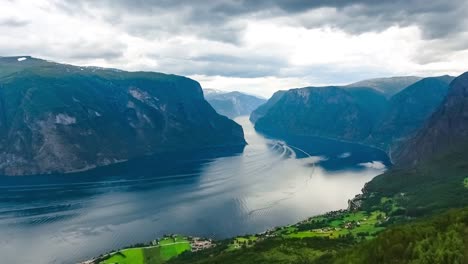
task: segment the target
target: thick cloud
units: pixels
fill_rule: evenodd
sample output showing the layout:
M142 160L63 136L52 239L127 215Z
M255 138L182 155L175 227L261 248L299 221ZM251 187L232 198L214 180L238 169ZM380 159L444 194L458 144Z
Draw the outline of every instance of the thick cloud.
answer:
M159 26L157 16L163 13L163 21L170 30L175 26L193 29L191 25L196 25L204 36L222 40L235 40L224 36L222 29L228 30L230 36L236 36L235 30L242 30L242 26L234 29L229 25L233 20L254 18L291 17L297 24L310 28L326 26L338 27L353 33L360 33L377 30L383 30L394 25L405 26L414 25L420 27L426 38L442 38L451 34L455 34L468 27L468 4L466 0L397 0L389 1L367 0L277 0L221 0L217 1L207 0L200 0L196 1L186 0L173 1L169 0L111 0L95 1L91 0L79 1L70 0L61 5L71 12L81 11L85 12L92 7L103 9L111 9L114 13L107 18L114 19L129 13L141 15L154 16L155 27ZM176 25L164 19L164 15L168 11L177 17ZM217 29L222 34L209 34L205 31L204 26L208 26L213 29Z
M68 63L120 68L131 70L152 70L191 76L214 88L233 89L234 85L264 86L267 91L258 93L268 96L275 90L288 88L283 85L299 85L340 84L367 78L394 75L427 75L456 74L466 71L464 63L468 57L468 0L397 0L389 1L367 0L195 0L35 0L8 0L0 3L0 55L31 55Z

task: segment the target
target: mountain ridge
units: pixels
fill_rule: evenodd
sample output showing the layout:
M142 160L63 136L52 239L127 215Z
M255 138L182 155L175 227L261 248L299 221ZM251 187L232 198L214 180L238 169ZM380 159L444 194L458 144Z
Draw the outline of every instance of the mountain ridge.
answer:
M394 77L388 77L368 79L356 82L351 84L345 85L345 87L367 87L372 88L384 94L388 97L391 97L405 88L419 81L425 77L413 76L396 76Z
M0 58L0 128L0 173L8 175L20 175L73 172L111 164L151 153L219 145L244 145L243 131L239 125L223 116L218 115L203 97L203 92L198 82L182 76L150 72L132 72L94 67L83 67L56 63L33 58L34 57L6 57Z
M399 163L409 165L415 165L420 162L426 160L437 153L450 151L451 149L455 149L468 145L468 72L465 72L454 80L451 84L447 96L437 110L425 124L415 137L410 140L407 145L400 150L399 157Z
M443 99L448 89L449 84L455 77L447 76L424 78L408 86L389 98L383 93L371 87L332 86L295 88L277 93L266 103L253 112L250 119L254 123L257 130L273 136L280 136L285 133L294 134L319 136L369 145L383 150L392 155L400 143L413 135L424 123L436 109ZM321 96L321 100L290 100L300 92L304 98L308 97ZM336 88L338 92L320 95L311 89L321 89L325 91ZM349 126L360 133L351 133L342 128Z

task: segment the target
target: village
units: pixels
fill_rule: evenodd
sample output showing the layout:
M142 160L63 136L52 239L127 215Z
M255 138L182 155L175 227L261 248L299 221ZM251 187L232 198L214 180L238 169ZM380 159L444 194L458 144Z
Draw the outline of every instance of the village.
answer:
M198 251L207 249L216 246L212 239L208 239L199 237L190 237L192 236L182 238L180 235L174 234L169 234L171 235L166 235L161 239L156 239L151 242L152 247L153 246L165 246L177 244L187 244L187 242L190 246L190 250L193 252L197 252Z

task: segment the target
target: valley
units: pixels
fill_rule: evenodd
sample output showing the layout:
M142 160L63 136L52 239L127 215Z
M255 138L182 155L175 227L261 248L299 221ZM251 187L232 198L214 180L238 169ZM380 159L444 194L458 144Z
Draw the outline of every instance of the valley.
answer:
M227 0L208 1L170 0L7 0L0 3L0 264L463 264L468 263L468 18L468 0L343 1Z
M467 129L466 110L466 92L468 85L465 73L451 82L446 95L438 98L439 105L432 109L420 123L421 128L405 144L398 147L397 162L394 167L365 184L361 194L348 201L347 210L333 211L304 220L296 224L272 228L262 233L239 236L225 240L217 241L216 247L199 252L191 253L187 251L168 261L168 263L303 263L375 263L386 262L396 259L402 262L432 258L438 263L463 263L466 259L466 225L468 221L466 210L468 195L466 188L466 179L468 164L466 159ZM334 99L343 92L331 87L332 95L327 95L328 91L313 91L309 94L299 90L299 96L314 97L312 102L302 108L313 107L318 103L326 102L323 96ZM283 134L283 139L290 144L295 141L288 138L301 138L294 133ZM335 105L318 107L318 115L322 116L325 110L333 111ZM403 94L416 89L414 84L398 93ZM300 142L314 142L310 136L303 136ZM290 131L288 125L294 125L283 121L282 125ZM308 130L309 122L300 122ZM347 151L338 157L350 157ZM418 82L433 82L434 80L423 79ZM382 245L389 247L388 251L382 250ZM283 108L280 112L284 114L287 109ZM438 146L437 152L433 147L426 146ZM414 99L408 103L414 105ZM281 99L274 104L282 103ZM407 108L405 104L400 109ZM413 121L411 125L418 124Z
M217 241L243 234L256 234L275 227L298 222L311 216L347 207L347 200L358 192L366 182L385 171L390 164L384 152L364 146L311 137L308 144L300 144L305 138L291 138L283 141L267 138L256 132L246 116L235 119L242 126L248 145L241 149L213 148L191 152L165 153L76 174L41 175L14 177L0 177L0 189L4 190L0 195L0 230L8 242L1 243L0 252L6 262L18 261L26 263L40 259L42 263L71 261L78 262L94 258L104 253L142 243L148 243L167 234L211 238ZM29 244L28 254L10 254L17 246ZM373 162L380 162L382 166L369 166Z

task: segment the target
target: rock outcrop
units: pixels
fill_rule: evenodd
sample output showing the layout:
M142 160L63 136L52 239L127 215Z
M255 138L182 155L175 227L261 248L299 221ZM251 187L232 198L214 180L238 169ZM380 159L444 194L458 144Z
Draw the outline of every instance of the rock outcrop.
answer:
M160 152L186 150L213 146L236 145L244 145L243 131L239 125L225 117L217 114L213 108L205 101L201 87L197 82L185 77L151 72L130 72L92 67L82 67L60 64L29 57L0 57L0 174L15 175L73 172L120 162L140 156Z
M468 72L453 80L446 97L442 104L438 109L431 117L422 129L420 129L416 136L407 142L398 154L397 163L401 166L412 166L429 159L459 150L466 150L468 143Z

